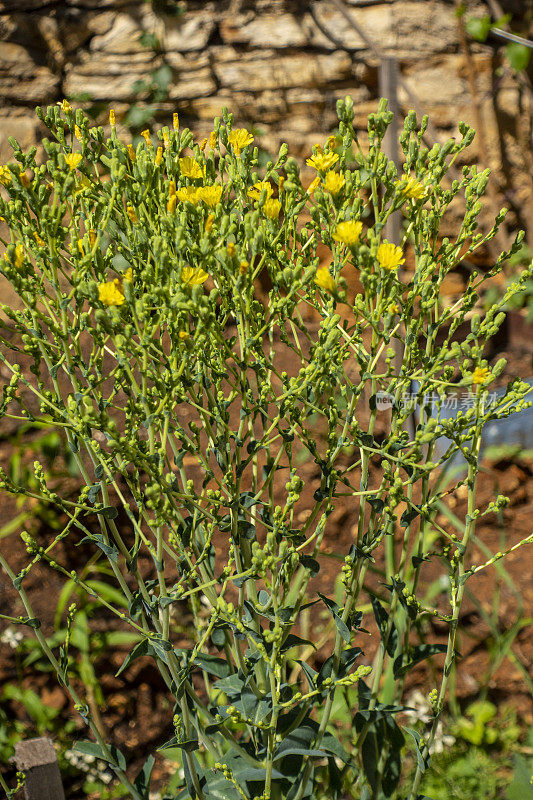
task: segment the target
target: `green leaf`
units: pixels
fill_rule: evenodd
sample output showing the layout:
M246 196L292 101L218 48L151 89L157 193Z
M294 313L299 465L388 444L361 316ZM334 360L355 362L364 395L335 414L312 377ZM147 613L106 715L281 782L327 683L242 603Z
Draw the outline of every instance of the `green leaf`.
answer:
M443 644L424 644L415 646L410 653L402 653L395 659L393 668L394 676L396 679L404 675L412 669L419 662L434 655L445 653L447 649L447 645Z
M73 750L88 755L92 755L99 759L103 760L112 765L116 766L122 770L126 770L126 761L124 756L119 749L112 745L108 745L109 755L103 750L99 744L88 740L79 740L74 745Z
M231 669L228 662L219 657L208 654L197 654L193 661L194 665L219 678L225 678L229 677L231 673Z
M117 548L113 545L107 544L104 540L102 534L95 534L92 536L86 536L76 543L76 547L87 541L89 541L96 545L109 559L115 563L118 561L119 553Z
M491 29L491 19L490 15L485 15L481 17L473 17L467 20L465 26L466 30L470 37L480 42L485 42Z
M339 609L338 605L333 601L326 597L321 592L317 592L318 595L329 609L333 617L335 625L339 633L345 642L349 644L351 639L351 635L349 629L338 613Z
M529 64L531 56L531 49L525 45L520 44L516 42L511 42L506 46L505 53L510 64L513 69L518 72L525 70Z
M381 603L372 595L371 602L376 622L380 631L382 642L386 640L385 644L386 650L390 657L393 657L396 649L397 640L398 636L396 628L392 620L390 630L387 637L387 632L389 617L389 615Z
M152 770L155 763L155 758L150 754L144 764L134 781L135 787L142 796L147 799L149 794L149 789Z

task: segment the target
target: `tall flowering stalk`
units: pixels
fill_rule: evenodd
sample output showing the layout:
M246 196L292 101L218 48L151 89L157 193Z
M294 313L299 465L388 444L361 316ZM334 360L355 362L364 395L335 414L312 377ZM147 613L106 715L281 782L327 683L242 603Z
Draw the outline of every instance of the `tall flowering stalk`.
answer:
M200 147L180 124L145 137L136 148L118 138L113 114L110 139L69 104L37 111L54 138L42 141L47 160L40 164L13 139L14 161L0 168L0 212L11 232L0 268L19 296L19 309L3 305L2 362L12 377L4 387L1 414L8 419L39 421L62 433L77 465L82 485L74 497L51 487L44 466L35 461L32 490L1 473L2 489L39 498L56 507L64 528L43 545L23 531L29 563L15 574L3 545L0 564L20 594L22 616L5 618L31 628L96 741L77 741L75 749L107 761L134 800L148 797L153 757L135 778L124 754L105 740L87 700L69 672L68 641L56 652L49 646L23 584L36 563L43 563L81 588L141 637L118 671L123 672L138 657L151 657L167 687L175 736L158 749L180 748L184 780L167 797L311 800L335 797L417 797L456 656L455 637L466 579L493 562L472 566L467 553L478 516L476 484L482 426L526 407L528 386L517 378L493 404L487 402L490 383L505 369L503 360L491 369L483 358L483 345L503 322L502 307L533 273L527 268L483 318L473 312L484 284L520 246L521 234L488 274L472 273L463 296L450 308L439 301L441 283L458 262L494 237L504 212L486 235L476 228L489 173L465 166L461 181L447 182L447 167L472 142L473 130L461 124L461 138L426 150L421 141L427 122L409 113L400 139L406 161L401 176L380 149L391 116L384 101L369 119L369 150L361 151L353 125L353 104L350 98L338 103L339 135L316 147L307 162L318 174L307 191L285 144L260 176L254 138L225 111ZM399 722L406 674L419 660L444 655L441 681L432 694L434 718L425 738L414 736L418 767L412 788L400 783L406 738ZM354 535L338 570L343 599L332 600L335 585L317 585L331 513L341 504L350 512ZM66 536L99 558L121 602L102 596L58 554ZM424 398L415 434L408 433L405 397L414 382L441 410L449 391L470 391L471 407L453 419L437 419ZM324 661L305 660L315 644L302 638L301 616L319 602L331 619L330 651ZM439 503L464 484L469 495L463 537L448 533L435 519ZM420 590L427 562L440 563L449 583L448 605L425 606ZM449 624L448 645L416 644L413 632L431 615ZM358 688L351 732L340 741L334 702L352 687ZM172 610L188 608L194 620L189 647L178 648ZM439 237L441 220L464 197L464 215L455 239ZM467 461L467 475L450 484L434 478L457 452ZM298 465L303 453L315 461L318 475L310 507ZM405 219L402 242L386 242L382 230L391 212ZM257 295L258 276L265 270L273 286L265 303ZM372 624L381 641L371 663L364 653ZM468 318L472 332L458 343L452 333ZM346 278L356 274L362 291L348 297ZM331 264L319 264L318 245L331 248ZM405 342L401 364L395 359L394 339ZM320 322L315 330L304 321L309 307ZM451 444L438 456L437 440L445 434ZM407 247L414 252L414 267L405 269ZM487 510L504 507L507 498L498 497ZM380 589L367 579L378 569Z

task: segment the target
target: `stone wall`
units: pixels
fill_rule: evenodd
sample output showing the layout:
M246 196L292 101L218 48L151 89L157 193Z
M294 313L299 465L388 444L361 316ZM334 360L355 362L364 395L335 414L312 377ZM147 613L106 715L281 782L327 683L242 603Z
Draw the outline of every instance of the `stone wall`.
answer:
M378 56L348 24L332 0L187 0L185 13L178 17L156 11L163 3L125 0L0 0L0 163L11 155L7 137L14 134L25 147L39 139L40 132L32 108L68 97L94 109L105 120L104 106L114 105L119 120L134 103L141 107L150 101L149 93L136 94L135 85L166 65L170 81L165 100L157 100L154 126L168 122L172 111L179 110L182 121L201 136L211 129L212 119L224 104L234 112L238 123L254 126L261 146L272 153L283 139L289 142L293 154L302 157L335 126L335 100L349 93L355 99L358 125L364 130L367 113L375 109L378 96ZM474 121L464 56L460 48L453 0L345 0L345 7L383 54L397 57L421 104L443 135L454 135L459 120ZM520 174L526 172L516 120L520 112L519 88L510 70L498 77L497 102L494 97L496 50L494 43L474 46L474 63L488 149L478 154L481 164L493 167L508 201L518 209L530 184L521 183ZM483 0L468 1L473 14L487 13ZM508 0L505 9L519 14L522 0ZM409 105L403 91L399 94L405 110Z

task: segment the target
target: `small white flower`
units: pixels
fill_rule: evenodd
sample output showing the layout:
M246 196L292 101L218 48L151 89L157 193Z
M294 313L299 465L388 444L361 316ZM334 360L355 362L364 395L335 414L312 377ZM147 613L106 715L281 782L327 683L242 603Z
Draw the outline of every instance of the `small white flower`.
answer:
M17 649L24 636L22 632L11 627L8 627L2 634L0 637L0 642L9 645L13 650Z

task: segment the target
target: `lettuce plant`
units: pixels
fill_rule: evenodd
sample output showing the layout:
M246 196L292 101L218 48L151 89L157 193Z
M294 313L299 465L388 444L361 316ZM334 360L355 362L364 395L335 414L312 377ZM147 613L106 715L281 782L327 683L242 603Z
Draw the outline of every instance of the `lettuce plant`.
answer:
M2 473L1 488L43 500L56 508L63 525L44 544L22 531L29 562L15 574L4 546L0 563L20 594L25 616L2 617L31 628L93 736L75 747L108 763L134 800L148 797L153 754L135 778L122 752L106 739L69 667L69 639L78 606L69 606L63 645L50 649L25 589L25 580L38 561L71 581L140 637L118 672L143 655L152 659L167 686L175 735L159 749L178 748L182 763L165 797L280 799L416 797L445 700L448 680L456 658L455 637L466 580L505 554L473 566L467 552L479 516L506 505L503 496L478 509L476 491L482 427L526 407L529 386L517 378L492 402L489 388L506 364L488 367L483 346L503 322L501 306L522 289L533 269L526 269L482 318L474 311L484 284L520 246L522 235L487 273L472 272L463 296L448 308L438 298L449 270L494 237L504 211L487 234L477 229L489 172L464 166L461 181L448 179L447 170L473 140L473 130L461 123L461 137L427 149L421 141L428 121L408 113L400 139L405 164L400 176L381 150L391 115L384 100L368 121L369 144L362 149L353 126L353 104L349 97L338 103L339 131L307 159L317 178L306 188L285 144L259 175L252 133L233 127L233 116L224 110L208 139L197 144L175 115L173 128L144 134L137 147L120 140L112 111L109 137L66 102L36 113L50 131L42 163L12 140L14 161L0 168L0 213L11 231L0 269L20 298L17 309L3 304L2 364L12 377L3 389L2 416L44 423L64 436L82 479L76 494L50 486L43 466L36 460L31 490ZM431 695L433 717L424 736L400 725L405 676L416 663L435 655L441 675ZM338 565L342 598L320 576L330 515L341 505L352 516L353 536ZM106 562L115 597L86 582L62 556L61 542L67 538ZM332 623L328 652L318 661L300 626L303 614L315 614L321 606ZM461 486L466 491L467 508L461 533L445 531L435 518L439 503ZM431 605L422 589L428 561L442 569L444 593ZM187 607L195 620L190 646L177 647L173 618ZM448 645L425 644L422 624L433 616L448 625ZM349 735L340 740L334 711L343 695L352 699ZM450 484L436 479L446 462L461 452L467 469ZM302 453L315 461L317 474L310 503L299 468ZM387 242L383 227L391 214L401 214L406 223L401 242ZM454 417L434 415L460 389L469 400ZM411 787L401 782L404 748L410 748L418 766ZM464 209L455 239L438 235L443 218ZM408 396L415 380L419 388L419 422L413 430ZM373 660L363 651L372 647L365 624L379 633ZM331 249L331 263L319 265L318 245ZM468 319L471 331L459 342L453 333ZM260 278L271 283L266 300L259 290ZM347 287L352 276L359 281L355 296Z

